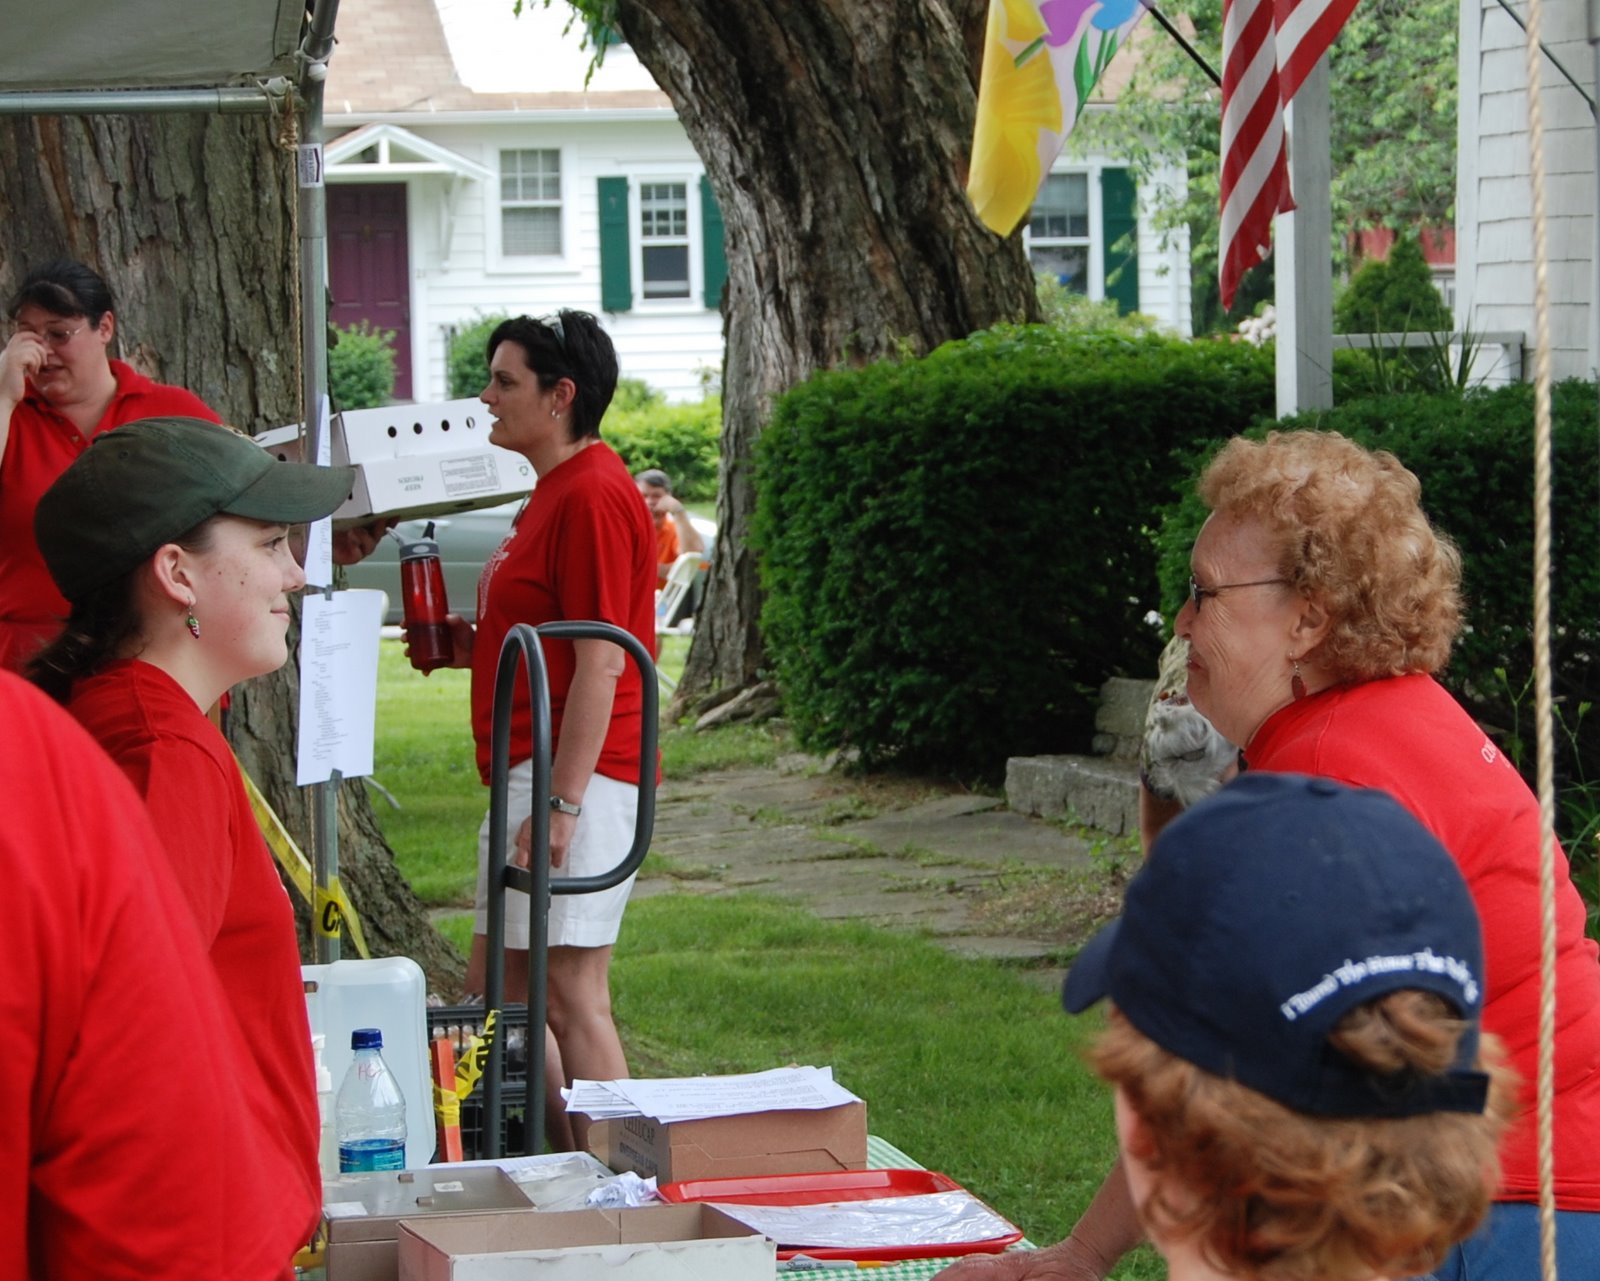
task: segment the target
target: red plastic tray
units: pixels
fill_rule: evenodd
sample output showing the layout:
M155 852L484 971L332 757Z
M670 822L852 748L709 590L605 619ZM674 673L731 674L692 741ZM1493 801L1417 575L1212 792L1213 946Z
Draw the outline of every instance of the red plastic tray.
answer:
M690 1180L662 1185L657 1191L668 1202L716 1202L789 1206L967 1191L943 1173L918 1169L872 1169L868 1170ZM1022 1239L1023 1233L1015 1228L1010 1233L973 1242L931 1245L797 1248L779 1250L778 1257L785 1260L799 1254L821 1259L892 1260L957 1256L976 1253L998 1253Z

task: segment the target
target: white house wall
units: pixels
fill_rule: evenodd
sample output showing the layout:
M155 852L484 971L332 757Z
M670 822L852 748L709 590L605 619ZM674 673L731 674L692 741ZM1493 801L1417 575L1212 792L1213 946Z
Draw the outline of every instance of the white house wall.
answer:
M596 312L616 343L623 376L641 379L676 401L698 399L721 379L722 340L720 312L702 305L703 251L697 205L702 165L673 114L661 112L620 121L541 121L531 113L513 118L430 123L426 116L387 117L418 136L497 172L502 148L559 148L563 179L563 258L536 269L508 265L497 255L498 193L496 185L458 178L452 216L445 212L451 189L447 179L434 175L408 177L414 397L422 400L446 397L448 332L488 313L545 314L566 306ZM624 314L601 312L598 178L615 176L670 178L688 183L691 203L691 298L679 302L643 302ZM1140 193L1138 255L1140 309L1176 334L1190 333L1190 284L1186 230L1163 233L1151 226L1144 190ZM1088 156L1058 165L1056 169L1090 172L1095 227L1099 226L1099 171L1118 162L1106 156ZM1091 297L1104 296L1101 249L1091 253ZM1180 168L1158 176L1181 192L1185 179ZM637 198L629 199L632 218L637 218Z
M1534 331L1532 200L1524 35L1495 0L1466 0L1462 7L1457 219L1457 324L1478 332L1521 331L1531 352ZM1545 126L1544 155L1552 361L1556 377L1587 376L1597 367L1595 206L1595 123L1587 105L1547 59L1541 65L1541 101ZM1584 28L1583 5L1546 5L1542 38L1551 51L1592 93L1594 84L1594 59Z
M493 185L466 181L460 189L446 250L437 233L448 188L440 178L410 179L413 355L417 398L429 399L446 395L447 327L467 325L481 315L503 312L541 315L567 306L598 313L617 347L623 375L643 379L675 400L699 399L707 376L717 377L721 356L721 316L702 305L698 269L692 298L678 303L639 303L628 313L607 314L600 311L600 268L597 178L644 173L685 179L696 197L702 167L675 119L660 119L574 126L526 121L427 125L412 117L404 122L409 130L498 172L501 148L554 148L562 153L564 257L540 268L508 267L496 254L498 193ZM700 264L697 222L691 217L694 265Z
M1185 222L1165 231L1154 226L1149 208L1158 192L1164 205L1176 205L1187 196L1187 173L1182 166L1163 166L1156 169L1148 184L1141 184L1139 192L1138 250L1140 311L1157 318L1165 327L1185 338L1192 335L1192 277L1189 254L1189 232Z

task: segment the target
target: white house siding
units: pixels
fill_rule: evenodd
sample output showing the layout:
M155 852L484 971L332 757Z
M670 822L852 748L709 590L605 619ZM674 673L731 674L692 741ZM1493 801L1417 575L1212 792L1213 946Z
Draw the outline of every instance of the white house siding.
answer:
M1524 34L1495 0L1465 0L1461 12L1457 227L1457 323L1478 332L1521 332L1533 343L1533 236ZM1600 365L1600 342L1595 325L1595 123L1586 103L1546 59L1541 64L1541 101L1545 126L1544 154L1552 363L1556 377L1587 376ZM1543 39L1552 52L1592 93L1595 61L1585 33L1583 6L1574 4L1544 6Z
M699 179L704 169L670 111L606 123L528 118L437 123L407 115L383 118L498 173L501 149L550 148L561 151L564 253L560 259L507 262L497 254L499 204L495 185L462 181L451 220L443 214L448 188L440 178L410 178L408 209L411 229L414 396L422 400L446 395L447 330L493 312L544 314L566 306L596 312L617 345L623 376L641 378L675 400L700 399L707 378L720 376L721 313L704 307L698 217ZM671 303L637 301L631 312L601 312L597 182L600 177L642 175L685 181L690 188L692 297ZM443 246L437 228L449 222L448 246Z
M1141 185L1139 193L1139 249L1140 311L1159 319L1164 326L1185 338L1192 335L1192 277L1189 254L1189 235L1186 223L1164 231L1154 227L1148 209L1157 193L1169 205L1185 199L1187 192L1187 173L1182 166L1164 166L1156 170L1148 184Z
M568 306L597 312L617 345L623 375L642 379L674 400L695 400L719 381L723 350L720 313L705 306L700 192L701 164L667 101L628 47L614 47L586 87L590 59L574 33L563 34L567 9L525 5L523 14L479 0L341 0L342 42L327 85L327 130L335 151L339 136L367 124L387 124L445 151L432 157L409 154L401 136L388 142L389 165L365 165L348 155L329 165L328 182L404 182L407 188L413 395L423 401L446 396L449 330L490 312L543 314ZM499 257L499 153L502 149L555 148L561 151L564 251L559 260ZM638 265L638 180L653 178L686 182L689 202L690 298L671 301L642 301ZM1169 243L1149 225L1147 191L1138 193L1138 307L1176 333L1190 333L1187 233L1174 232ZM598 179L630 178L629 228L633 251L634 306L625 312L602 312ZM1059 163L1057 169L1089 172L1091 199L1090 297L1104 297L1100 173L1123 165L1113 156L1089 155ZM1185 175L1177 168L1161 177L1181 189Z

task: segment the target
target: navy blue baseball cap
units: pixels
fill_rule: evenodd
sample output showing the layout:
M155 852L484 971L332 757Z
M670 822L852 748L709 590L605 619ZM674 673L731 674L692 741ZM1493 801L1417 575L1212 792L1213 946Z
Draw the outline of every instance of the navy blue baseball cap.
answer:
M1146 864L1128 886L1123 915L1096 935L1079 955L1064 984L1063 1003L1074 1014L1107 996L1134 1027L1168 1052L1218 1077L1234 1080L1299 1112L1326 1117L1398 1117L1440 1112L1483 1112L1488 1078L1475 1069L1484 972L1479 919L1460 872L1444 847L1388 794L1297 775L1250 772L1179 816L1159 837ZM1328 1034L1349 1010L1401 988L1437 993L1468 1023L1454 1066L1443 1075L1375 1074L1329 1047Z

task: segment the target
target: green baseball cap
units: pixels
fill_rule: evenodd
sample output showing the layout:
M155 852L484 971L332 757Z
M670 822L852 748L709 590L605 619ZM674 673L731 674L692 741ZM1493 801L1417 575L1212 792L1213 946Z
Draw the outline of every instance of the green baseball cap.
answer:
M37 506L34 523L36 540L55 582L69 601L78 602L136 568L156 551L216 515L225 514L271 523L300 524L328 516L350 496L356 470L348 466L325 467L280 461L242 433L198 418L165 417L137 420L100 435L48 489Z

